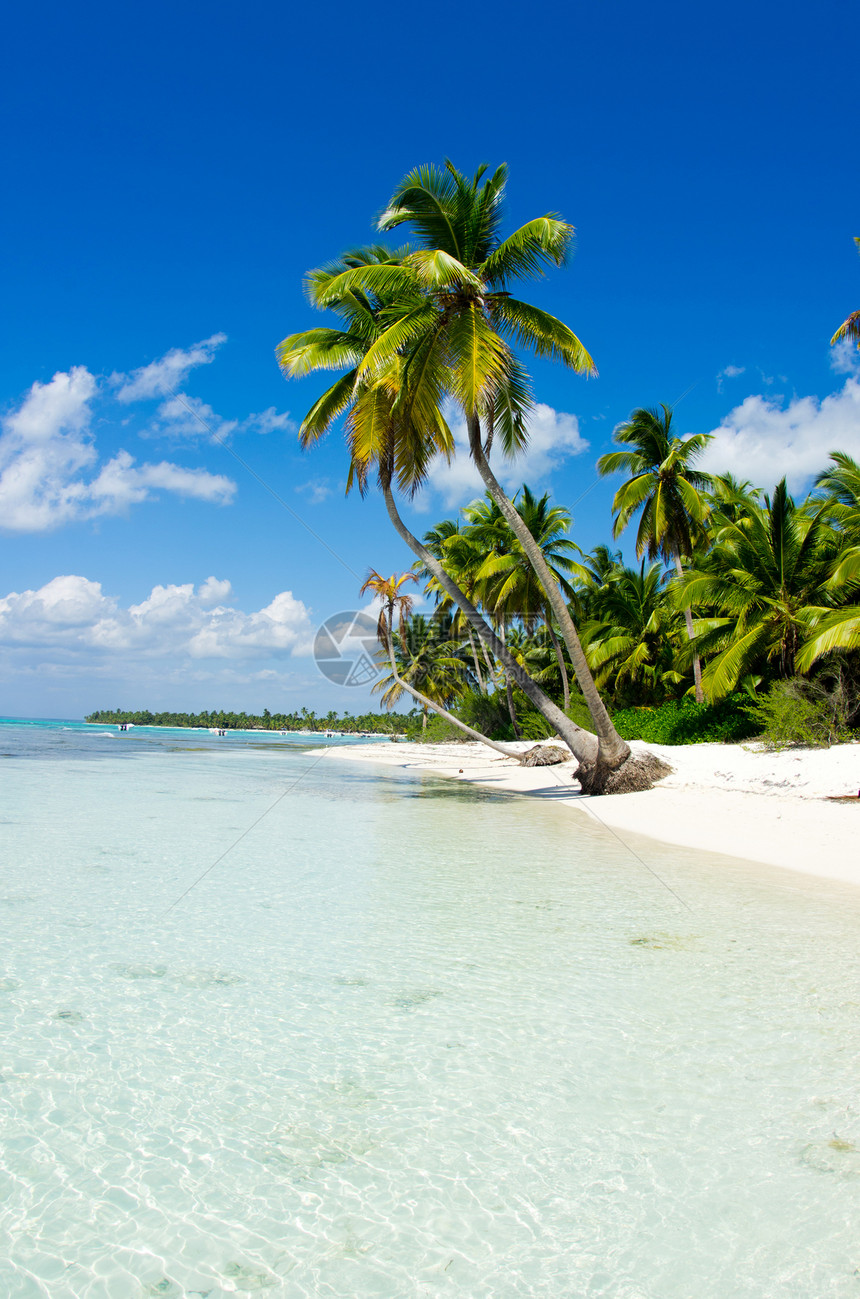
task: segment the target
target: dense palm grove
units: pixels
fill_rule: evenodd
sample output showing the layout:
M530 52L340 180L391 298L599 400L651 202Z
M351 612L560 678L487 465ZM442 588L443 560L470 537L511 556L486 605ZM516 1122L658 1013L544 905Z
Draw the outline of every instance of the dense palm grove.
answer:
M638 513L637 565L625 565L620 551L603 545L585 554L569 539L570 513L524 487L516 502L567 597L594 678L625 733L641 733L630 710L684 709L696 699L695 663L701 662L701 694L706 709L737 731L739 714L751 717L749 705L781 682L799 681L841 692L847 719L857 707L853 695L860 670L860 468L848 455L833 453L811 496L795 502L782 481L771 495L728 476L710 477L692 468L706 441L670 437L671 412L637 411L615 436L636 450L602 457L601 471L630 473L615 495L617 537ZM488 497L430 529L424 539L458 583L466 588L516 658L574 716L583 716L583 700L570 687L572 672L559 632L516 536ZM437 608L433 616L412 615L392 638L398 678L472 722L484 722L497 737L539 737L551 729L513 686L503 664L483 652L434 578L417 565ZM395 703L403 693L392 673L381 685L387 703Z

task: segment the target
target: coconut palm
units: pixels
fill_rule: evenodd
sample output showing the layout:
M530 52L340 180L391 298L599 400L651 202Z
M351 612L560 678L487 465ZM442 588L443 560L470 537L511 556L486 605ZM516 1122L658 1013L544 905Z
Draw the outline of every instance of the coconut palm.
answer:
M616 700L626 692L636 704L662 702L684 679L674 666L680 628L679 615L666 600L664 575L661 564L655 562L646 568L644 558L639 570L623 567L615 569L599 593L599 620L586 627L586 653L600 687L612 678Z
M382 693L382 701L389 710L397 703L409 686L413 686L413 696L422 699L422 729L426 729L429 711L448 710L468 683L458 643L450 637L450 619L446 627L438 618L429 619L421 615L413 615L399 626L399 637L393 640L394 665L390 674L375 683L372 693Z
M395 648L394 635L395 620L399 628L402 648L408 644L408 623L414 598L401 589L407 581L417 581L416 574L408 572L386 578L372 569L360 591L362 595L369 591L380 600L380 611L377 628L378 639L387 652L391 668L391 676L384 684L390 698L389 708L404 691L409 694L421 704L425 717L427 708L432 709L472 738L508 756L519 756L516 751L489 739L446 710L442 702L421 692L416 685L402 675ZM412 673L419 678L421 673Z
M590 789L647 787L661 771L659 762L638 754L635 760L613 726L591 676L566 603L534 541L489 466L488 455L495 438L510 455L526 446L531 398L527 375L512 348L519 347L562 362L579 373L594 373L593 362L577 336L557 318L512 296L509 285L518 277L541 275L547 266L563 263L572 239L573 228L552 214L536 218L502 240L498 231L507 168L501 167L485 180L485 166L470 180L449 164L445 168L423 167L411 172L398 187L378 225L383 231L410 224L422 245L404 255L398 265L353 266L333 276L325 270L311 280L311 298L320 307L331 307L353 292L387 295L389 306L382 331L357 367L357 380L375 392L389 380L391 363L397 361L402 382L392 402L392 414L411 419L418 404L426 415L448 395L462 408L469 434L470 451L485 484L520 541L543 586L564 639L598 736L597 754L591 759L580 739L580 781ZM414 549L412 534L397 522L387 495L388 510L403 539Z
M705 566L687 570L678 584L678 601L712 608L714 615L701 619L698 643L703 655L712 656L702 680L710 698L724 697L748 674L763 671L782 677L792 677L798 669L805 670L820 656L839 646L834 626L850 620L851 610L838 610L830 583L839 543L828 521L828 505L812 509L796 506L783 480L769 497L744 520L719 524Z
M736 522L740 522L755 511L760 505L762 492L748 480L739 480L730 474L714 475L708 489L704 494L711 511L717 511L721 519Z
M466 536L458 520L444 519L424 534L423 543L458 587L470 601L477 603L475 587L475 574L481 562L481 557ZM471 627L460 608L420 559L412 568L420 577L426 579L425 594L433 596L440 611L452 613L454 630L465 632L468 640L472 657L475 676L479 689L483 692L485 688L484 675L479 658L477 646ZM481 641L488 681L493 679L494 671L492 662L487 652L486 644Z
M277 348L281 368L292 377L318 370L348 370L314 404L300 426L300 442L306 447L318 441L337 418L343 414L350 461L347 487L367 491L371 471L375 469L389 516L399 534L464 614L472 628L579 760L583 781L598 789L597 775L609 770L598 765L600 740L571 721L508 652L494 631L429 550L413 535L399 514L393 490L394 484L411 494L422 484L434 455L450 456L454 442L441 411L442 379L440 370L427 367L419 384L413 376L422 356L394 354L367 379L359 371L386 328L388 320L402 307L404 287L396 285L396 274L407 255L383 250L360 250L307 277L311 298L327 305L339 319L342 328L312 329L287 337ZM360 273L374 282L366 285L347 279Z
M709 441L710 435L696 435L683 439L673 436L672 410L663 403L659 409L636 408L629 419L614 431L614 440L632 449L613 452L600 457L596 465L602 477L621 471L632 475L616 492L612 507L615 512L612 535L617 538L637 512L641 512L636 541L636 554L639 559L646 553L651 560L660 556L673 563L679 578L683 572L682 557L692 557L694 532L703 525L707 510L702 494L710 485L710 476L692 468ZM698 655L693 655L696 701L703 702L701 671ZM692 643L695 638L691 611L688 606L684 611L688 637Z
M548 597L519 541L495 501L488 495L485 500L466 508L463 513L468 523L467 534L484 552L485 557L476 575L485 607L493 609L497 615L518 615L530 633L542 621L554 647L563 690L565 712L570 706L570 691L563 651L552 625L552 612ZM570 578L584 576L585 570L573 556L581 553L576 545L565 536L570 526L570 513L561 506L550 506L548 492L538 499L525 484L513 503L541 552L554 581L567 600L572 600L575 593Z
M850 313L830 340L831 347L844 338L854 340L860 349L860 310ZM860 237L855 237L854 241L860 253Z

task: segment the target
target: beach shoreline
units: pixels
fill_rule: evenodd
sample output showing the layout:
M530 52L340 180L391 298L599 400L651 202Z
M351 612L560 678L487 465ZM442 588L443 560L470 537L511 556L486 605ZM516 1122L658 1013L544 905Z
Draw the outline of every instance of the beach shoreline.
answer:
M388 765L488 787L501 793L542 798L593 818L615 832L770 865L860 886L860 797L860 743L838 745L828 749L767 752L750 745L707 744L684 746L637 745L660 755L672 768L672 774L646 792L597 798L581 794L573 777L574 761L551 767L525 767L476 743L430 745L402 742L332 749L326 757ZM523 751L533 747L532 741L521 743ZM853 803L828 800L853 797Z

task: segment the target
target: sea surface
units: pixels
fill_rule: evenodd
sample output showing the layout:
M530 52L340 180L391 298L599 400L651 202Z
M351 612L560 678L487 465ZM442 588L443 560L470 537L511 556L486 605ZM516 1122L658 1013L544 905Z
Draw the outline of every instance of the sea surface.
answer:
M10 722L0 725L0 1292L4 1299L142 1299L150 1296L513 1299L818 1299L860 1297L860 983L857 954L860 889L617 835L566 809L328 756L308 738Z

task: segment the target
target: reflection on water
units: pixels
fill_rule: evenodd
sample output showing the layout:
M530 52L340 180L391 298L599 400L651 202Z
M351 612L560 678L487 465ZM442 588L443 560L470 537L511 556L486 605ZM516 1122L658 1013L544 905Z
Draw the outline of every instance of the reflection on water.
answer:
M174 734L141 743L23 736L21 756L3 766L6 804L0 883L0 1087L4 1132L0 1179L6 1247L0 1250L0 1295L69 1299L260 1294L276 1296L605 1296L614 1299L816 1299L858 1295L856 1225L860 1201L860 1115L857 1103L857 894L845 886L652 845L635 847L692 909L687 912L613 835L567 810L404 773L256 745L178 745Z

